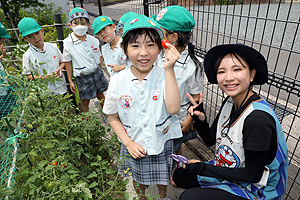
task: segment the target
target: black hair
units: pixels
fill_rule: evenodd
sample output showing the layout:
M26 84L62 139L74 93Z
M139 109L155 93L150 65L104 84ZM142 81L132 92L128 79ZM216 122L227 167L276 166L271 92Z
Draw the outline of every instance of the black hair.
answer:
M79 18L79 19L83 20L81 19L85 19L87 24L88 22L89 24L89 19L84 17L79 17L74 19L69 23L72 24L72 21Z
M139 29L135 29L131 30L128 32L126 34L123 38L122 44L124 49L124 52L127 56L127 51L128 45L129 43L133 43L136 42L137 38L141 35L145 34L145 38L148 36L152 42L153 42L158 45L159 50L161 50L163 48L160 36L156 30L152 28L137 28Z
M227 52L223 54L218 58L217 59L214 66L214 70L215 74L217 74L218 68L221 63L221 62L225 56L227 56L229 54L231 55L231 59L233 57L237 59L242 65L242 66L247 67L243 64L242 59L249 67L249 68L251 72L254 68L253 65L248 58L243 55L243 54L236 52Z
M188 46L188 53L191 58L195 64L196 66L196 74L194 75L198 76L197 75L199 68L202 75L203 70L203 66L201 62L199 61L195 55L195 47L190 41L192 37L192 32L190 31L186 32L180 31L172 31L165 29L167 31L167 35L170 34L175 33L178 35L178 39L176 45L179 47L184 47Z

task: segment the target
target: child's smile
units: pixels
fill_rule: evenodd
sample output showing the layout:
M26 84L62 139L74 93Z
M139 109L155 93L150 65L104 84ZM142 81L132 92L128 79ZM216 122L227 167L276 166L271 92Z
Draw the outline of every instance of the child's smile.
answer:
M150 38L144 34L139 36L135 42L129 44L127 49L127 53L130 60L133 64L132 71L136 76L144 74L146 76L151 70L153 66L153 64L156 60L158 55L160 52L158 45L156 43L152 42Z

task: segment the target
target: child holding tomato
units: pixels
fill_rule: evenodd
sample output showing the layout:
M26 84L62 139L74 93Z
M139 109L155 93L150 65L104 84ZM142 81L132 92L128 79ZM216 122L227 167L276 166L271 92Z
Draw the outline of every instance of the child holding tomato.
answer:
M124 158L119 170L125 176L128 174L132 175L134 182L139 182L138 186L134 185L137 193L141 195L139 200L146 200L145 193L146 185L157 185L161 199L170 200L166 195L166 189L175 166L170 154L174 153L174 139L182 137L180 123L176 114L180 108L180 95L175 76L174 67L175 62L179 57L179 53L173 45L167 44L164 67L157 67L156 62L157 58L162 48L161 40L163 33L153 20L143 15L140 15L130 21L126 21L123 30L123 41L121 45L124 52L130 61L126 68L111 78L110 84L107 92L103 112L109 116L109 121L111 126L122 143L119 157Z
M183 133L183 137L177 140L176 141L176 154L182 154L181 144L197 137L197 133L193 126L193 122L192 117L188 114L187 109L189 107L190 103L189 99L186 97L186 93L190 93L195 101L199 101L199 96L203 89L203 68L202 64L199 60L200 58L196 57L194 51L194 47L190 40L192 36L191 30L195 27L195 21L193 17L188 10L180 6L174 5L176 6L170 6L163 9L160 12L157 16L153 15L152 17L159 25L164 33L164 37L168 40L163 40L163 44L169 42L174 45L179 52L180 56L175 65L174 69L176 78L180 92L181 100L181 106L180 110L177 115L181 123L181 129ZM162 55L162 59L164 60L164 55Z

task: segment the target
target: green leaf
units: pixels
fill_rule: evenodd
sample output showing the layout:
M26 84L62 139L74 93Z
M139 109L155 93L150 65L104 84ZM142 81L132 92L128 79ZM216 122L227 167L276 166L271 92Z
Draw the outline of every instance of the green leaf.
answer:
M107 174L111 174L117 172L115 170L111 169L107 169L106 172Z
M86 177L89 179L90 178L97 177L97 175L95 171L94 171Z
M129 194L128 193L124 193L125 200L129 200Z
M72 179L80 175L78 174L72 174L74 175L70 175L70 179Z
M126 178L125 182L124 182L126 186L129 182L129 178Z
M90 188L85 188L83 191L86 196L86 197L91 198L92 198L92 195L90 190L88 189Z
M80 191L80 190L76 188L72 188L72 192L75 193L81 192Z
M68 173L74 174L77 173L81 173L79 171L73 170L68 170Z
M22 154L18 156L18 160L21 160L27 156L27 153L23 153L25 154Z
M47 72L44 68L43 70L43 74L46 75L47 73Z
M41 167L42 167L49 161L43 160L42 160L38 165Z
M14 191L12 190L14 189L8 188L3 188L5 189L1 189L0 192L0 197L3 197L11 195Z
M99 166L99 163L98 162L95 162L91 163L91 166Z
M78 137L73 138L73 140L81 143L82 142L84 142L84 139L81 138L77 136Z
M106 183L111 186L115 183L111 180Z
M38 154L33 150L28 154L34 156L38 156Z
M89 185L89 188L92 188L98 185L99 184L95 181Z
M54 147L54 144L52 143L46 143L44 147L46 148L50 148Z

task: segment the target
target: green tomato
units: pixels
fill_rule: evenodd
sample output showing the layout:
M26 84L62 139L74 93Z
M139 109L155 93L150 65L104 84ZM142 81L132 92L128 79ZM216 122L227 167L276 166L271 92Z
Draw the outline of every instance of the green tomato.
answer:
M22 129L21 127L20 132L25 133L29 132L26 130L28 129L23 128Z
M33 129L33 125L32 124L28 124L27 127L29 129Z
M48 185L49 188L53 188L55 185L55 183L53 182L49 182Z

